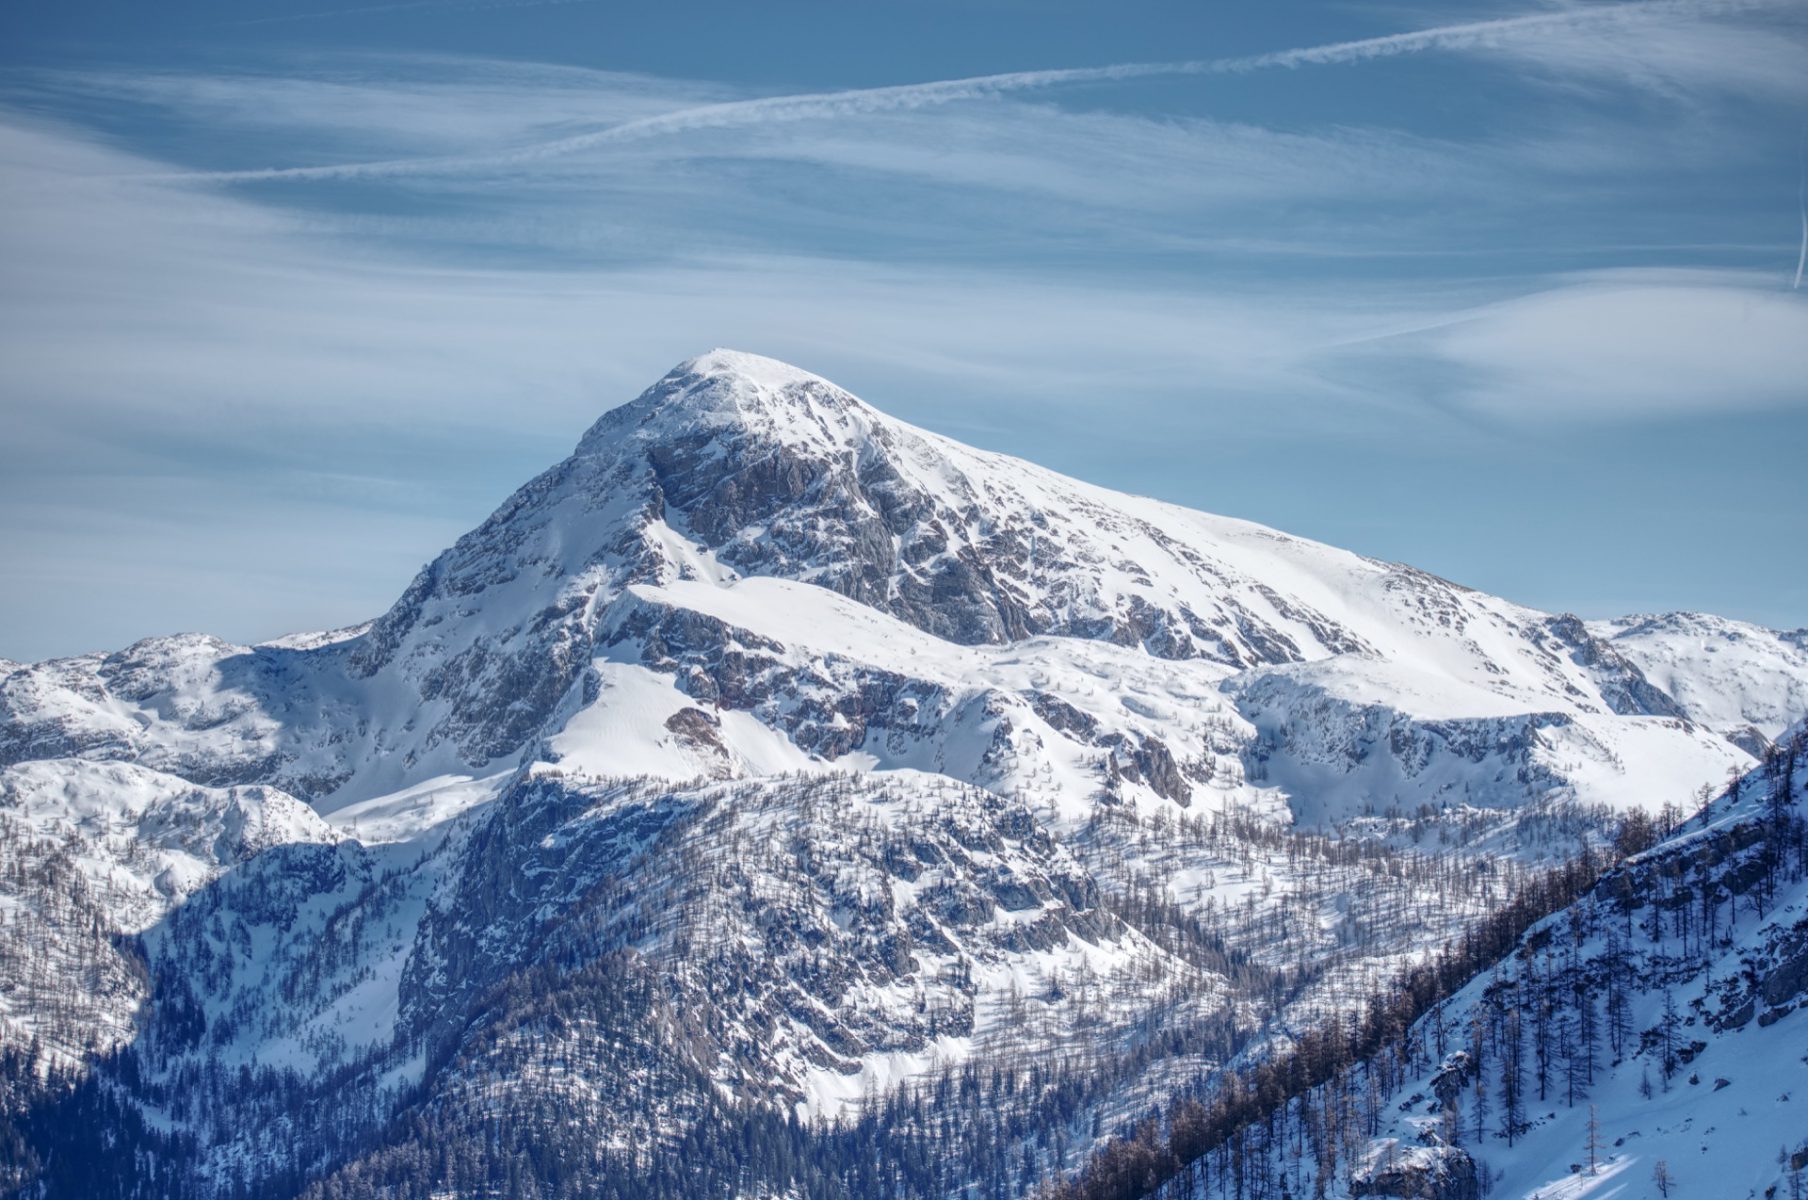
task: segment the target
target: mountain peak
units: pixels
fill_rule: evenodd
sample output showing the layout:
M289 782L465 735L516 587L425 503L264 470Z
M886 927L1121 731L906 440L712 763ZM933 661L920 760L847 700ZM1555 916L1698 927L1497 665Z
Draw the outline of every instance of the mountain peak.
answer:
M879 413L828 380L780 360L731 349L718 348L680 363L633 401L607 413L586 433L578 448L579 454L597 453L624 440L667 441L737 429L782 442L814 444L826 448L849 446L863 440L882 419Z
M680 363L665 378L679 377L697 379L732 378L753 386L774 390L782 390L788 386L815 384L833 387L828 380L786 362L765 356L727 348L719 347Z

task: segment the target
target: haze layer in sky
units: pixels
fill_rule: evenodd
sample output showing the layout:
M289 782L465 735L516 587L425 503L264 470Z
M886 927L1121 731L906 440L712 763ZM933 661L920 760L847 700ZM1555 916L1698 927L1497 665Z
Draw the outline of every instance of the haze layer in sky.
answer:
M350 623L380 613L426 560L675 362L720 344L793 360L911 422L1111 486L1264 522L1542 606L1591 616L1694 607L1786 627L1808 625L1808 298L1802 286L1808 3L1724 0L1453 6L1024 2L620 5L573 0L18 2L0 9L0 655L22 659L113 647L150 633L202 628L240 641Z

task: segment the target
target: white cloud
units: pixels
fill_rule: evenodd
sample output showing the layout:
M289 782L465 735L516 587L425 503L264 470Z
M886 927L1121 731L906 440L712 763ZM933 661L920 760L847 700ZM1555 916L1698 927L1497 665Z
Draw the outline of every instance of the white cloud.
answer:
M1795 0L1628 0L1624 2L1564 4L1554 10L1453 24L1338 43L1304 47L1217 61L1211 67L1223 71L1246 71L1353 63L1430 51L1504 53L1544 60L1579 41L1595 40L1610 43L1640 38L1652 29L1699 28L1708 21L1757 13L1790 12Z
M0 346L15 451L88 439L128 440L150 427L223 442L276 427L383 430L425 421L440 430L483 430L502 420L543 432L549 450L679 359L714 344L747 345L851 377L961 378L970 385L1076 404L1110 381L1230 396L1291 397L1298 404L1413 402L1398 381L1416 364L1440 365L1450 398L1475 410L1528 416L1583 412L1625 418L1723 405L1768 406L1802 399L1808 299L1743 276L1635 272L1579 278L1516 300L1492 301L1511 281L1315 286L1312 281L1156 283L1131 277L1000 270L983 265L856 263L819 256L739 253L603 267L469 268L412 260L333 235L337 225L194 189L117 181L155 166L49 127L0 123L0 252L10 283L0 298ZM1279 154L1256 137L1230 175L1268 169L1295 191L1315 184L1310 150Z
M1382 128L1273 129L1230 121L1071 110L1019 100L936 112L891 111L727 129L701 125L679 135L620 143L608 154L534 159L497 172L352 176L370 188L317 203L295 190L239 192L317 232L428 246L543 248L593 261L677 254L813 253L836 234L874 249L903 246L952 258L1008 246L1064 252L1081 241L1092 252L1321 255L1330 258L1485 248L1490 217L1535 182L1550 203L1603 186L1579 162L1619 172L1673 163L1676 137L1636 136L1608 121L1568 124L1465 143ZM153 101L217 144L224 130L310 148L315 157L355 156L360 147L445 149L475 104L492 115L471 120L466 144L502 141L564 122L593 84L601 105L643 104L632 81L475 63L402 61L400 80L235 76L61 77L61 88L92 87L90 98ZM119 159L114 168L138 172L120 186L174 185L220 199L238 176L172 173L162 163ZM1737 154L1740 140L1696 138L1697 154ZM472 93L438 113L439 97L462 96L467 75ZM360 110L369 110L368 129L355 128Z
M1246 299L1014 276L977 267L856 265L828 258L740 255L603 269L458 267L410 260L320 234L312 223L243 201L191 189L117 181L122 170L149 164L42 127L1 124L0 255L9 264L0 335L14 405L33 395L118 416L221 422L405 419L428 415L441 422L489 422L501 398L530 394L575 430L604 395L613 402L678 359L720 341L808 349L821 345L927 343L980 360L1039 362L1077 363L1096 350L1102 363L1183 361L1254 374L1282 357L1283 348L1348 318L1304 304L1282 321L1253 311ZM1188 334L1212 324L1233 336L1204 343Z
M1475 47L1476 51L1566 88L1587 90L1613 86L1675 99L1698 99L1705 95L1733 93L1769 100L1798 101L1808 96L1808 24L1800 5L1765 5L1766 15L1784 17L1758 22L1749 19L1703 21L1686 12L1660 18L1602 26L1581 25L1559 37L1505 40Z
M1364 340L1352 359L1373 369L1381 359L1393 364L1400 378L1439 380L1432 398L1503 419L1543 422L1644 420L1694 414L1808 407L1808 297L1781 290L1776 279L1722 273L1629 270L1582 277L1556 288L1460 313L1426 328Z
M211 134L278 137L288 150L326 148L342 155L378 153L426 155L512 147L520 142L625 122L732 97L723 86L630 73L459 56L342 53L284 60L280 68L231 72L109 69L19 71L11 73L11 90L29 102L100 102L129 106L140 120L150 113Z

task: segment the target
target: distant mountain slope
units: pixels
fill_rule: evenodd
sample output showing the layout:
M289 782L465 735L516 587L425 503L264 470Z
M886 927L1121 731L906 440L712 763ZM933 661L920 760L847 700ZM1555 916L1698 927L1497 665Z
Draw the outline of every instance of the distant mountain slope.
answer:
M1250 1065L1236 1085L1221 1080L1105 1151L1059 1194L1064 1200L1294 1196L1544 1200L1560 1197L1785 1197L1808 1193L1807 1093L1808 915L1808 738L1799 724L1759 767L1687 824L1607 874L1576 902L1532 925L1504 955L1463 983L1441 983L1450 960L1419 970L1397 994L1377 997L1366 1012L1369 1047L1358 1060L1349 1042L1320 1032L1282 1056ZM1650 832L1637 822L1626 831L1636 843Z
M1751 729L1772 740L1808 711L1808 629L1783 633L1709 614L1672 613L1590 623L1590 628L1640 669L1647 678L1673 696L1691 720L1749 742Z
M116 939L148 929L182 901L228 870L277 845L336 842L342 837L300 801L267 786L212 789L130 763L50 759L0 769L0 838L11 870L0 872L0 911L8 923L0 950L0 1044L23 1045L36 1040L47 1055L74 1060L113 1049L134 1036L134 1013L149 992L142 965Z

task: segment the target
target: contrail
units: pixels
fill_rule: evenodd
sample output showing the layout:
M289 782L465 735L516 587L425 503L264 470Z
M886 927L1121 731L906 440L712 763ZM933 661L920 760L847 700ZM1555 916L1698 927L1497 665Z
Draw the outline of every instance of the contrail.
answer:
M1241 57L1012 72L940 81L769 97L696 106L507 151L473 155L419 157L318 166L185 173L155 177L167 181L238 183L269 181L337 180L488 169L572 154L597 147L704 129L739 128L778 122L911 110L1029 90L1164 76L1230 74L1355 62L1442 49L1463 49L1493 45L1529 31L1573 29L1664 15L1697 16L1786 6L1796 0L1630 0L1622 3L1441 26L1410 32ZM499 6L550 2L546 0L491 0Z
M1156 63L1030 71L824 93L810 93L708 104L628 121L604 129L499 152L477 155L420 157L318 166L184 173L155 176L161 180L224 182L228 183L293 180L340 180L502 166L561 156L612 143L623 143L696 130L744 127L777 122L909 110L1018 91L1081 83L1119 81L1148 76L1203 73L1211 68L1207 63Z
M1808 265L1808 134L1804 134L1803 144L1798 153L1798 208L1801 225L1801 240L1797 266L1791 290L1800 290L1804 277L1804 270Z
M1632 0L1583 8L1463 23L1338 43L1285 50L1232 59L1221 59L1207 65L1209 70L1227 73L1345 63L1410 54L1432 49L1453 50L1488 47L1527 30L1576 28L1663 16L1701 17L1791 6L1791 0Z
M249 26L303 22L313 20L420 10L438 10L450 12L522 8L601 2L601 0L397 0L399 2L232 20L224 24L239 26Z

